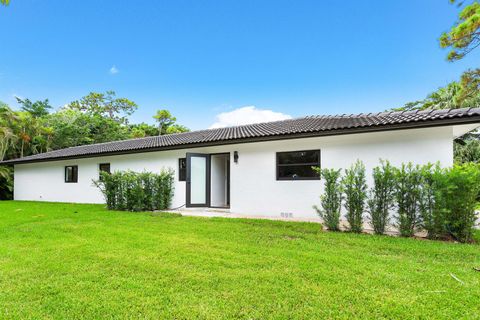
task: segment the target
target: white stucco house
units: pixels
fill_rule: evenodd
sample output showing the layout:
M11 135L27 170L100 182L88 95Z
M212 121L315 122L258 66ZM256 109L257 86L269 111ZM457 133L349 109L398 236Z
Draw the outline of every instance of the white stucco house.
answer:
M370 114L331 116L314 116L296 119L207 130L68 148L8 161L1 163L14 165L14 200L26 200L87 203L105 203L102 194L91 182L97 179L101 170L126 170L158 172L163 168L172 168L175 172L175 191L172 207L190 207L222 208L230 213L277 217L312 218L317 217L311 205L318 204L323 183L311 167L347 168L358 159L364 162L368 171L379 164L379 159L385 159L396 165L406 162L422 164L439 162L443 166L450 166L453 162L453 140L480 125L480 109L455 109L417 112L389 112Z

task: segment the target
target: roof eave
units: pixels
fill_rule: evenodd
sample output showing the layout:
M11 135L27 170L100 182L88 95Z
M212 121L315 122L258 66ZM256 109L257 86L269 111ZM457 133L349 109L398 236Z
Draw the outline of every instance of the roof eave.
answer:
M346 128L342 129L333 129L321 131L275 135L256 137L224 140L208 142L194 143L189 143L169 146L140 149L133 149L111 152L96 153L80 155L57 157L53 158L35 159L14 159L0 162L0 165L10 165L43 162L47 162L86 158L90 158L128 154L143 153L192 148L237 144L281 140L306 138L341 135L387 131L425 128L447 126L477 123L480 123L480 115L457 118L437 119L422 121L414 121L395 124L391 124L372 126Z

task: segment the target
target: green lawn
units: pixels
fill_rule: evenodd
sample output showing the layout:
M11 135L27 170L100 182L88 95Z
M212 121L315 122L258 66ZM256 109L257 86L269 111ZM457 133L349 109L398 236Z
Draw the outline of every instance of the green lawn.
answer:
M424 318L439 319L480 318L480 273L472 268L480 266L480 246L388 237L321 232L317 224L246 220L181 217L170 214L111 212L98 205L80 205L25 202L0 202L0 318L28 318L70 319L77 318L178 318L224 319L229 318L259 319L316 318ZM451 274L463 282L456 281Z

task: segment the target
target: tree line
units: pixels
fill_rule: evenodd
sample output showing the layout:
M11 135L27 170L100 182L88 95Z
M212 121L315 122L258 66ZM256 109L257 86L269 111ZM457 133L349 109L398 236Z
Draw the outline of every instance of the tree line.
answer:
M154 126L146 123L130 124L127 118L139 107L127 98L117 98L114 91L103 93L91 93L77 101L73 101L65 107L55 112L51 112L52 108L47 100L33 102L28 99L17 99L21 106L21 111L14 111L7 105L0 102L0 160L15 158L52 150L81 145L188 131L186 127L179 125L168 110L159 110L154 117L158 125ZM475 107L480 107L480 68L475 67L465 71L458 81L454 81L429 94L423 99L407 103L403 106L392 110L418 110ZM468 1L450 0L460 11L456 20L450 30L440 35L439 44L441 48L450 49L446 59L451 62L460 60L480 46L480 4L477 0ZM479 133L472 133L456 140L454 146L456 163L480 162L480 146ZM10 196L12 187L12 170L0 167L0 199ZM9 0L0 0L1 4L8 5Z
M18 103L21 107L19 111L14 110L5 103L0 102L0 161L17 158L54 150L82 145L153 136L190 131L187 127L177 123L177 119L167 110L158 110L153 117L158 125L153 125L145 123L130 123L128 119L138 108L136 103L126 98L117 97L114 91L108 91L104 93L92 92L78 100L73 101L55 112L48 100L31 101L30 99L16 98ZM5 167L0 167L0 199L10 198L12 190L12 169Z

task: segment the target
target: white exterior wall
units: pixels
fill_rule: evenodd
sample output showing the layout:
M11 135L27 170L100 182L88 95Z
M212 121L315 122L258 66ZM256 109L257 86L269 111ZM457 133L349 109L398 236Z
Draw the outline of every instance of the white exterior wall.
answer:
M321 149L321 167L326 168L346 168L358 159L364 162L369 175L372 168L379 164L379 159L388 159L394 166L410 161L416 164L422 164L439 162L443 166L450 166L453 162L453 127L438 127L436 128L416 129L322 137L261 142L145 153L37 163L15 165L15 200L28 200L91 203L104 203L101 193L92 184L92 180L98 178L98 163L110 163L112 172L116 170L126 170L159 172L163 168L172 168L176 171L175 182L175 193L172 205L173 209L185 204L185 182L178 182L178 158L185 157L186 152L205 153L214 153L231 152L230 203L232 213L278 217L283 213L292 213L293 218L316 218L312 205L318 204L323 184L322 180L306 181L276 181L276 152ZM64 168L68 165L78 165L78 183L64 183ZM238 151L239 157L238 163L234 163L232 151Z

